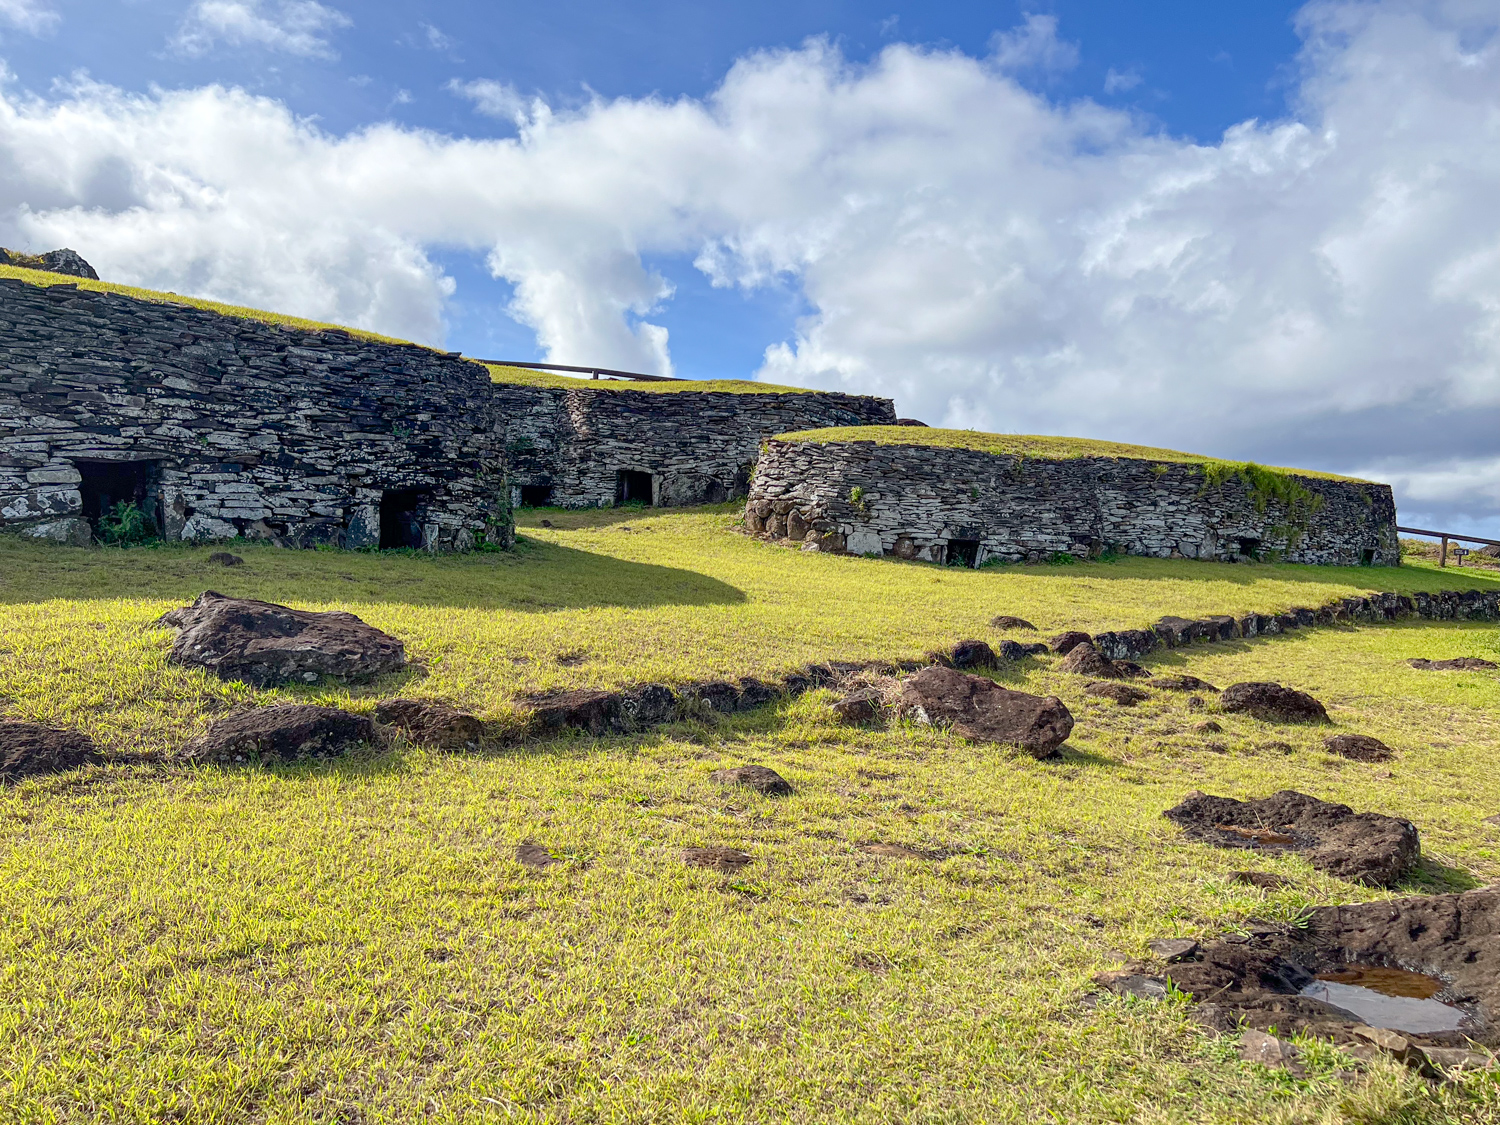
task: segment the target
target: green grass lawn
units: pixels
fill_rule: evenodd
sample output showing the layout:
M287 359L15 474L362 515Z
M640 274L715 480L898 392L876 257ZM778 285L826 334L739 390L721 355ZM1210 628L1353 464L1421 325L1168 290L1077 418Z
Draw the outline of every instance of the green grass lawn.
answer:
M334 765L255 770L117 763L0 791L0 1120L26 1122L908 1121L913 1122L1500 1122L1500 1089L1491 1075L1437 1088L1390 1064L1347 1076L1334 1052L1314 1053L1305 1079L1234 1061L1233 1045L1205 1037L1177 1004L1083 1003L1092 973L1140 954L1153 936L1211 934L1251 917L1290 919L1306 906L1386 895L1320 875L1298 858L1249 856L1186 843L1159 814L1191 789L1248 797L1286 786L1414 820L1429 858L1406 892L1457 890L1500 878L1499 780L1500 676L1414 672L1403 658L1500 653L1496 625L1405 622L1174 650L1148 663L1213 680L1276 679L1319 695L1341 729L1377 735L1399 752L1393 763L1357 764L1325 754L1317 731L1218 715L1223 734L1198 735L1186 697L1164 692L1134 710L1091 699L1048 661L1004 674L1008 685L1061 695L1079 722L1062 760L1047 763L911 725L852 730L831 722L825 692L721 721L685 723L629 739L573 737L474 754L438 755L407 745ZM1281 610L1363 591L1478 587L1496 579L1469 571L1345 569L1141 560L973 572L785 550L737 534L728 510L528 514L517 553L456 558L244 549L244 568L208 567L205 549L77 551L0 541L0 715L78 725L117 752L169 751L236 699L328 700L363 710L395 693L451 698L505 725L519 695L543 688L777 673L814 659L902 659L969 635L995 639L989 617L1012 612L1048 629L1138 627L1162 615ZM363 688L256 692L164 664L170 637L148 622L208 588L315 608L345 608L404 639L420 670ZM797 789L782 800L718 788L707 774L749 760L777 768ZM735 876L684 866L684 846L740 847L755 859ZM1293 887L1267 896L1226 879L1246 865L1290 876ZM514 861L519 842L545 844L562 862L536 871ZM882 858L861 846L898 843L931 858Z

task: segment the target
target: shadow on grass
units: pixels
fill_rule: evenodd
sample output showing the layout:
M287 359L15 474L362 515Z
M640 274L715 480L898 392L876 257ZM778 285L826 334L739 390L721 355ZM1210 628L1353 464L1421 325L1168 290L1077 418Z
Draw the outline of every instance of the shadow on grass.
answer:
M1485 886L1485 882L1464 869L1444 864L1428 856L1423 856L1416 870L1398 884L1396 889L1410 894L1436 894L1461 892Z
M597 607L641 608L676 605L735 605L747 601L743 591L725 582L689 569L636 562L550 543L526 542L514 553L425 557L401 553L293 551L266 546L236 545L245 565L229 568L207 563L208 548L187 547L78 549L0 541L0 604L25 604L59 600L149 599L189 603L205 590L281 603L348 606L390 604L536 612Z

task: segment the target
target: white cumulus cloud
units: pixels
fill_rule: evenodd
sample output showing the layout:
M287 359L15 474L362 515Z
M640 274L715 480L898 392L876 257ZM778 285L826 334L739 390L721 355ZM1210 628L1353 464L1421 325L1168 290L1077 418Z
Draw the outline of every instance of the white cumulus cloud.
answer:
M328 33L353 25L344 13L311 0L284 0L275 11L267 10L260 0L196 0L173 39L172 44L180 52L191 55L203 55L221 43L228 46L255 46L303 57L332 58L337 57L327 38Z
M40 35L54 28L60 19L59 13L40 0L0 0L0 22L34 35Z
M1292 115L1238 124L1212 145L1183 142L1088 100L1060 103L1019 85L1012 73L1069 62L1050 17L1030 17L982 58L897 44L857 67L824 41L742 58L707 99L599 99L575 109L553 109L497 80L454 84L451 89L517 126L509 139L454 138L387 124L332 136L271 100L217 87L139 95L83 84L45 101L0 90L0 244L72 245L111 278L318 316L437 343L450 283L426 256L433 247L478 251L515 290L509 314L533 328L552 359L660 372L672 370L668 332L653 320L673 291L646 263L665 256L694 261L720 287L797 286L811 311L783 340L767 340L763 378L896 396L901 412L938 424L1101 437L1373 475L1397 483L1404 518L1500 524L1494 468L1500 449L1500 59L1494 7L1441 0L1317 1L1298 16L1306 46Z

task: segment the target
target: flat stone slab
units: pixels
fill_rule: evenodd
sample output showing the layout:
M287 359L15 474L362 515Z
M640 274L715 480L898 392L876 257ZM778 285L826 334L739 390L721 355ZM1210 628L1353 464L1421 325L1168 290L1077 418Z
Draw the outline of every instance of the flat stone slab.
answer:
M672 691L663 685L649 684L628 692L620 692L586 689L550 693L527 700L532 728L540 733L554 733L569 729L581 730L593 735L630 733L673 720L677 717L677 700Z
M920 722L947 727L966 738L1021 747L1037 759L1049 757L1065 742L1074 726L1073 716L1057 697L1041 697L1007 689L986 678L943 667L929 667L918 672L902 685L902 709Z
M1349 806L1326 802L1292 790L1284 790L1262 799L1245 801L1194 793L1163 815L1184 829L1188 838L1222 847L1299 852L1314 866L1337 877L1378 886L1391 886L1415 868L1421 857L1417 829L1407 820L1375 813L1355 813Z
M991 619L990 624L992 628L1003 630L1013 630L1036 631L1036 626L1023 618L1010 615L999 615Z
M309 758L323 759L341 756L359 747L377 743L377 733L372 719L339 709L305 704L277 704L261 707L247 707L231 712L182 747L182 756L188 760L227 763L255 761L292 761Z
M686 847L683 852L684 862L689 866L717 870L728 873L737 871L752 862L753 857L744 852L726 846Z
M1246 713L1264 722L1287 723L1326 723L1330 721L1323 704L1310 695L1272 682L1243 682L1230 685L1220 694L1219 705L1221 710L1228 713Z
M1108 699L1120 706L1133 706L1149 698L1149 693L1141 689L1120 682L1096 682L1085 686L1084 694L1094 697Z
M102 762L102 756L89 736L79 731L20 721L0 721L0 784L10 784L28 777L59 773L84 765Z
M484 725L478 717L440 701L428 700L392 699L377 703L375 714L378 721L398 728L419 744L440 749L477 749L484 739Z
M853 692L831 705L831 710L845 724L856 725L871 721L879 717L884 706L884 701L880 692L871 687Z
M1172 675L1153 678L1151 682L1151 686L1158 689L1190 692L1200 692L1218 693L1219 689L1210 683L1197 677L1189 675Z
M156 624L178 630L168 659L175 665L205 668L224 680L237 680L259 687L291 683L316 683L326 678L353 682L400 670L407 665L403 643L349 613L304 611L252 599L233 598L208 590L190 606L167 612Z
M1421 658L1413 658L1406 661L1410 666L1419 670L1458 671L1482 671L1493 670L1500 666L1488 660L1475 657L1461 657L1452 659L1432 660Z

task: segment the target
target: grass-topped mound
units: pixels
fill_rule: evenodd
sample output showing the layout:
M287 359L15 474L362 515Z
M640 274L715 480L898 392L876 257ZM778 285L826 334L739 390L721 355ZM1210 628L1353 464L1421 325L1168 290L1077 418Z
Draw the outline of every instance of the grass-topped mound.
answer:
M1210 480L1238 473L1264 473L1356 482L1358 478L1310 470L1262 466L1162 448L1081 438L1041 435L996 434L977 431L905 426L848 426L790 432L778 435L776 440L825 443L868 442L883 445L961 449L990 454L1028 458L1061 460L1084 458L1107 458L1202 466Z
M81 290L114 294L138 300L186 306L226 316L312 332L339 331L356 338L395 344L408 344L412 342L360 329L267 311L166 292L89 279L47 271L0 265L0 278L17 279L33 285L47 287L59 285L74 286Z
M731 394L813 393L810 389L744 380L676 380L668 382L604 379L594 380L584 376L571 376L546 371L492 364L486 364L493 380L498 383L558 389L586 389L600 391L637 391L661 394L692 392L709 392Z

